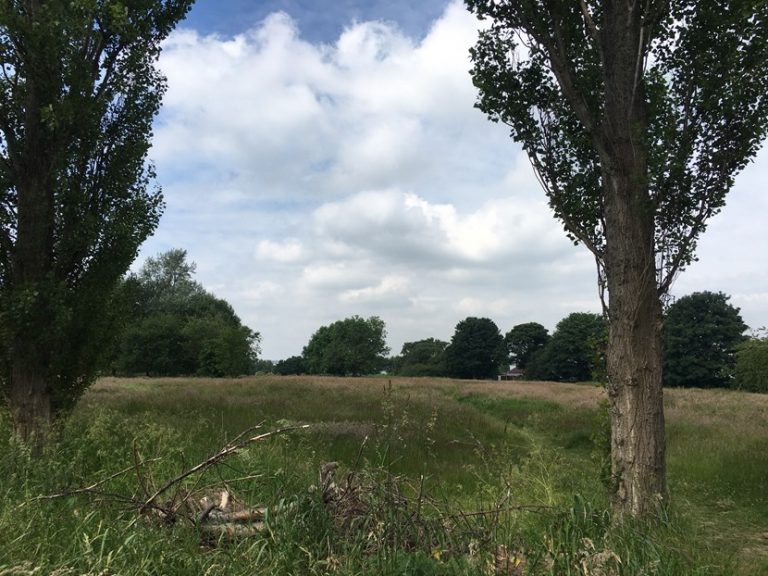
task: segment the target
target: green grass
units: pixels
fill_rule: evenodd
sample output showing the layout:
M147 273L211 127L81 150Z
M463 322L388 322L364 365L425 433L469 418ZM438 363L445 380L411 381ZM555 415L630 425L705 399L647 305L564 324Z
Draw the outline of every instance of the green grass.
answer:
M604 417L586 402L572 408L556 400L558 389L579 395L580 388L528 388L523 394L506 387L437 380L334 379L261 377L241 380L106 380L93 387L60 431L60 441L38 459L10 441L8 415L0 418L0 576L15 574L217 574L463 575L512 574L733 575L768 574L768 507L764 496L768 491L768 432L765 421L751 420L754 433L746 438L736 415L751 408L738 397L695 397L697 411L688 410L686 399L670 396L669 473L673 505L665 522L611 527L599 467ZM243 430L260 422L265 430L306 423L311 427L259 442L183 484L186 491L217 493L225 483L245 503L271 507L266 534L205 548L195 527L185 521L166 526L151 514L139 515L135 503L146 498L144 483L155 486L208 457ZM339 462L339 483L351 474L367 512L343 521L325 505L316 489L319 467L330 460ZM125 469L129 471L98 486L99 493L48 499L37 498L90 485ZM697 420L703 406L712 412L706 421ZM150 462L132 471L136 459Z

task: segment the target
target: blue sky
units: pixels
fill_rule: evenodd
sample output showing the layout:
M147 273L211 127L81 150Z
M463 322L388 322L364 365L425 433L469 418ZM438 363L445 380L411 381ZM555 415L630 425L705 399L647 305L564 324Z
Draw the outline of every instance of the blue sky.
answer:
M303 0L197 0L184 25L195 29L204 34L220 34L226 36L237 34L274 12L285 12L294 19L302 31L303 38L312 42L333 43L344 29L352 23L375 20L395 23L407 35L417 38L424 36L434 21L441 16L447 3L443 0L337 0L333 1Z
M378 315L386 322L393 353L405 342L431 337L449 340L457 322L470 315L491 317L504 333L519 322L538 321L550 328L572 311L599 311L593 260L585 249L572 246L552 216L528 162L501 126L491 123L476 109L467 51L476 38L478 23L458 1L289 1L201 0L168 41L159 63L169 82L151 153L168 206L156 235L145 243L138 261L171 248L185 248L198 266L197 279L208 289L231 303L244 322L262 334L263 358L278 359L299 353L318 327L352 315ZM764 250L763 215L768 213L768 153L764 152L740 177L723 213L714 219L699 245L699 259L672 287L677 297L698 290L724 291L741 310L747 324L755 328L768 323L768 251Z

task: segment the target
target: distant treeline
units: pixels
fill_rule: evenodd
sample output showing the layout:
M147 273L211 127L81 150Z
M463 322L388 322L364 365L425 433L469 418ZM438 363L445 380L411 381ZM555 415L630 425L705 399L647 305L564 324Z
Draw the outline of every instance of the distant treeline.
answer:
M194 280L195 264L187 261L187 251L176 249L148 259L138 273L125 277L114 294L112 310L114 330L103 363L103 372L119 375L183 376L232 376L266 372L286 375L319 374L350 376L383 373L413 377L441 377L471 379L494 379L502 373L533 380L566 381L604 381L608 327L602 315L582 312L571 313L560 321L552 334L538 322L519 323L504 335L490 318L468 317L457 324L450 342L429 338L405 343L398 355L390 356L386 341L386 325L382 318L353 316L318 328L300 354L275 363L258 359L260 334L243 325L230 304L210 293ZM701 291L679 299L666 309L664 347L664 385L674 387L727 387L768 393L768 339L764 328L749 336L738 309L731 305L727 294Z
M399 355L387 357L385 323L376 316L366 319L356 316L322 327L314 334L300 356L294 356L275 363L263 360L258 362L258 371L287 375L310 374L355 375L383 372L400 376L487 379L506 373L513 367L528 380L568 381L605 381L605 352L609 328L600 314L578 312L561 319L552 335L542 324L534 322L519 324L503 335L495 323L487 318L469 317L458 323L450 342L430 338L404 343ZM751 391L768 392L768 339L764 330L759 330L750 336L738 310L729 303L729 297L723 293L699 292L681 298L668 307L665 318L664 385L671 387L735 388Z

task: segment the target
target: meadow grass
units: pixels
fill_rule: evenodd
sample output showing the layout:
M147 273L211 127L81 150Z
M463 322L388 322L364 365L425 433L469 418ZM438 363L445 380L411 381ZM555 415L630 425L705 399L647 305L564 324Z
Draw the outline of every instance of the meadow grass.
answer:
M61 440L41 457L34 457L10 441L8 416L0 418L0 574L257 574L424 575L483 574L768 575L768 397L720 391L671 390L667 394L669 480L672 500L668 518L654 525L628 523L612 527L600 468L605 456L605 418L599 406L604 394L598 386L547 383L454 381L441 379L278 377L231 379L105 379L95 384L59 432ZM218 491L225 485L248 505L267 505L271 510L265 534L216 546L201 545L201 535L190 522L162 523L150 514L138 515L136 503L147 497L147 485L156 486L211 455L240 432L256 424L267 430L306 423L310 427L258 442L182 484L186 491ZM337 482L355 477L367 513L340 523L316 489L319 467L332 460L339 463ZM129 471L99 485L95 493L47 499L38 498L94 484L122 470Z

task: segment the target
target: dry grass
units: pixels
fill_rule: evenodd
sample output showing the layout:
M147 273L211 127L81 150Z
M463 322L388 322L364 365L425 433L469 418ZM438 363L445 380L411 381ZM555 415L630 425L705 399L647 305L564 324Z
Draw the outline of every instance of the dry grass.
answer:
M665 391L666 417L671 422L701 427L732 431L750 438L768 438L768 395L726 390L673 389Z
M559 403L567 407L580 408L596 408L602 399L606 398L605 390L601 386L588 384L572 384L556 382L510 381L460 381L460 390L462 394L478 393L496 397L530 397Z
M388 386L417 398L457 395L480 394L498 398L517 397L528 397L551 401L573 408L596 408L606 397L605 391L600 385L520 381L480 381L425 378L347 378L316 376L279 377L270 375L237 379L185 378L145 379L103 378L88 392L86 400L102 402L145 399L151 397L156 401L162 399L164 387L177 399L180 391L193 403L203 404L206 398L218 388L226 388L226 396L217 401L237 403L259 403L259 395L254 393L274 386L289 387L295 390L310 389L315 393L323 392L360 395L379 394ZM725 430L747 434L751 437L768 437L768 395L725 390L669 389L665 391L665 411L668 422Z

